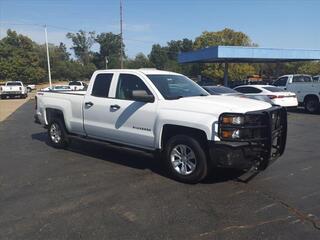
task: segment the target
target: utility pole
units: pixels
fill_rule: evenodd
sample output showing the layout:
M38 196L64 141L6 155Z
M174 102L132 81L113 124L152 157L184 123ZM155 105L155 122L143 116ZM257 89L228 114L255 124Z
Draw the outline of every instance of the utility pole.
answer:
M49 83L49 87L52 88L51 75L50 62L49 51L48 42L47 31L47 27L48 26L44 25L45 35L46 48L47 56L48 69Z
M120 68L123 69L123 27L122 12L122 0L120 0L120 42L121 40L120 45Z
M105 60L105 65L106 63L105 68L108 69L108 59L106 55Z

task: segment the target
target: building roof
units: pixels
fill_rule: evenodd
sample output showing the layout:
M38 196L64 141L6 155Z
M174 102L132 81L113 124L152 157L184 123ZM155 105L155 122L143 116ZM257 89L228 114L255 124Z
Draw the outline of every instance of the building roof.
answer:
M288 62L305 61L309 61L320 60L320 50L302 49L291 49L269 48L252 47L232 46L215 46L201 49L191 52L184 52L179 54L178 59L179 63L215 63L219 62L240 63L253 63L276 62Z

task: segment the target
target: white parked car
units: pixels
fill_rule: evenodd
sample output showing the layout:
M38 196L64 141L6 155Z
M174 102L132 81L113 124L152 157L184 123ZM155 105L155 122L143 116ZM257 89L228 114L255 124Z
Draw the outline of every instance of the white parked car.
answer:
M37 92L35 120L47 127L49 141L54 147L61 148L66 147L71 139L79 139L112 143L140 149L158 154L164 162L170 175L181 182L196 183L206 177L210 169L214 167L223 167L261 170L266 168L271 160L278 158L284 152L287 132L287 116L284 108L260 101L244 98L216 95L210 95L192 80L180 74L171 72L145 69L134 70L119 69L121 70L100 70L95 72L90 81L87 92Z
M72 90L77 91L82 90L86 90L87 86L87 84L81 81L71 81L70 83L69 81L69 86L70 86Z
M267 96L261 95L246 95L239 92L235 90L228 87L220 86L203 86L203 87L206 91L212 95L220 95L229 96L244 97L253 99L267 102L273 104L273 102Z
M36 90L36 85L34 84L29 84L25 87L27 87L27 91L29 92L33 92L31 91Z
M5 83L5 85L0 87L0 94L2 99L9 97L9 98L14 97L26 98L28 95L27 89L23 84L21 81L9 81Z
M267 96L273 103L273 104L285 107L297 107L298 103L297 98L295 93L289 92L277 87L269 85L244 85L236 87L233 89L248 96L253 95L259 96L260 95Z
M39 91L72 91L72 88L68 85L56 85L54 86L50 87L52 88L48 87L44 88Z
M299 104L304 107L307 112L314 113L318 112L320 108L320 82L315 80L317 78L312 79L311 75L297 74L290 75L285 75L277 79L274 83L274 85L285 90L295 93L297 97Z

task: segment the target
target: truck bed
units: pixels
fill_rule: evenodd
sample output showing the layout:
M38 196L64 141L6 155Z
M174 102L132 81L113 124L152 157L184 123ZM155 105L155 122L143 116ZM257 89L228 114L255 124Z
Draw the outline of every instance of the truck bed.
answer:
M68 131L79 134L85 134L83 126L83 101L86 91L76 91L78 92L72 91L65 92L53 91L41 91L37 93L39 111L41 115L37 117L42 118L47 125L48 123L48 119L47 121L45 112L50 108L60 110L63 112L65 120L66 118L69 121L65 121Z

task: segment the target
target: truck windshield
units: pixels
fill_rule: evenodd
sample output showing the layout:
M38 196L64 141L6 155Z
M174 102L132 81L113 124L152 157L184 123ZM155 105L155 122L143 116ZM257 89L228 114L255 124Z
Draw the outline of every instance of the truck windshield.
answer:
M165 99L176 99L185 97L200 96L205 96L209 95L207 92L194 82L190 79L184 76L180 75L147 75L147 76L152 82L156 87Z
M8 86L21 86L21 83L19 82L9 82L5 85Z

